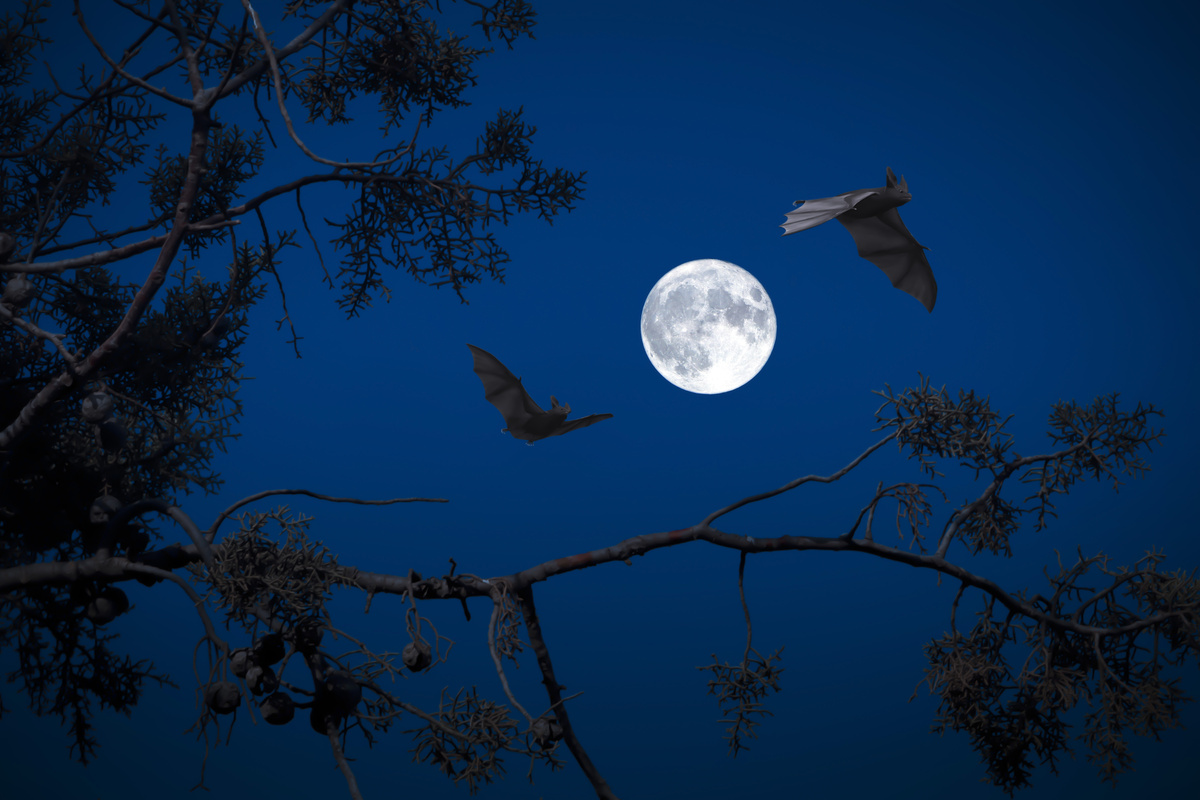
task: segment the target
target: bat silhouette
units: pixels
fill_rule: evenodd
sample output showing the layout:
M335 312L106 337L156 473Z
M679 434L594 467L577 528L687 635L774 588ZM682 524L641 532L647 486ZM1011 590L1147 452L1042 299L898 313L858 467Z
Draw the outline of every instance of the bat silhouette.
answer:
M856 244L859 255L881 269L889 278L893 286L913 296L932 312L937 296L937 283L923 251L928 249L915 240L901 219L897 209L912 199L903 175L898 182L889 166L886 186L848 192L832 197L796 202L797 208L787 213L784 236L819 225L836 218L850 233Z
M486 399L500 411L508 427L501 430L531 445L535 441L569 432L611 418L613 414L595 414L569 421L566 418L570 411L570 404L560 405L556 397L552 396L552 408L548 411L543 410L532 398L524 388L520 380L494 356L478 347L468 344L473 356L473 369L483 384Z

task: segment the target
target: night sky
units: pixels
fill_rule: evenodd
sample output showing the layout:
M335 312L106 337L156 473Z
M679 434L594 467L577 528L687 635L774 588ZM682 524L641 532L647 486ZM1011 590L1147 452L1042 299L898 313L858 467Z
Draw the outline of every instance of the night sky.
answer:
M310 532L349 565L376 572L444 574L452 557L461 572L498 576L649 533L686 527L738 499L844 466L885 434L873 431L879 390L930 383L989 396L1023 456L1053 451L1045 423L1053 403L1120 392L1122 407L1154 403L1166 432L1144 480L1078 483L1046 530L1021 529L1009 560L951 548L950 559L1013 590L1044 591L1043 568L1103 550L1117 568L1158 547L1168 569L1200 567L1194 510L1200 274L1196 250L1198 15L1194 3L1024 2L1002 4L538 0L536 36L480 60L468 107L439 114L423 142L466 152L498 108L523 107L545 166L587 171L584 201L550 226L527 214L496 233L512 257L504 281L468 286L467 303L398 272L385 276L392 296L347 322L309 244L285 253L282 275L303 358L288 345L276 287L251 316L241 435L215 465L226 480L218 495L181 501L202 528L237 499L264 489L297 488L359 498L442 497L450 502L374 508L275 498L314 518ZM948 629L955 582L867 555L813 552L751 555L745 571L756 649L765 654L785 646L782 685L749 751L730 759L701 665L740 659L745 640L735 552L696 542L538 583L535 595L559 680L566 685L575 732L621 798L1005 796L979 781L985 774L965 735L930 733L937 704L923 685L923 645ZM67 758L68 732L53 718L32 720L14 685L3 688L4 791L9 797L182 798L199 779L204 744L185 732L196 717L192 651L203 630L182 591L129 585L134 610L111 625L126 653L155 660L182 688L148 688L130 720L110 712L97 718L100 758L85 770ZM748 269L767 289L779 320L769 363L746 386L722 395L689 394L662 379L645 356L637 324L647 292L672 267L709 257ZM887 166L906 177L913 197L901 216L928 253L940 290L932 315L857 255L848 233L834 222L781 239L780 225L794 201L882 185ZM221 798L347 796L329 751L300 714L287 729L254 724L241 712L230 744L209 754L205 783ZM879 483L923 480L917 465L890 443L840 482L799 489L727 515L716 527L745 536L837 536L848 529ZM1042 767L1024 798L1172 797L1194 784L1200 713L1191 703L1159 743L1131 736L1136 766L1114 789L1101 783L1081 741L1055 777ZM472 370L468 342L498 355L544 407L553 393L577 414L612 413L612 420L528 447L508 436ZM393 688L405 700L432 709L442 688L466 686L506 703L485 646L489 603L475 600L470 624L455 601L421 605L454 645L448 663ZM411 762L405 718L370 751L355 733L348 750L365 797L467 797L431 767ZM401 601L342 590L330 609L338 625L381 651L405 645ZM593 794L571 758L561 773L538 768L530 787L522 758L507 758L508 780L480 791L479 798L583 798ZM369 103L352 126L306 130L305 141L324 157L365 161L386 145ZM246 194L315 170L284 136L277 109L267 111L280 146ZM939 465L950 504L934 503L933 531L986 484L948 460ZM342 219L349 194L321 190L304 201L328 265L338 258L319 219ZM54 34L70 46L46 52L65 75L83 47L66 3L56 3ZM527 649L508 676L526 708L546 707L535 660ZM264 209L272 230L299 225L288 197ZM187 113L166 107L171 148L186 147ZM209 278L224 277L228 251L215 248L197 264ZM139 223L147 187L131 182L126 219ZM875 536L899 544L886 506ZM124 263L122 275L140 281L149 260ZM1189 668L1183 687L1194 696L1200 685ZM127 36L119 17L99 28Z

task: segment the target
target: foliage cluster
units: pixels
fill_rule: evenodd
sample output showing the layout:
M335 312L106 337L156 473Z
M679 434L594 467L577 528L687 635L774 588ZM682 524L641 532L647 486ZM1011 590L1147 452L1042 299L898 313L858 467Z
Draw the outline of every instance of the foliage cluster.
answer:
M596 550L487 579L452 568L442 576L372 573L346 564L307 535L309 520L286 510L235 512L270 496L303 494L331 502L385 504L431 498L366 501L295 490L267 491L242 499L202 529L179 507L186 492L218 490L215 455L235 436L250 314L274 282L288 324L282 255L297 244L298 230L270 231L264 210L291 195L316 254L321 254L300 198L323 184L352 188L356 196L331 237L342 263L326 280L348 317L388 294L387 268L459 295L486 276L502 281L508 257L489 227L528 211L548 221L582 197L582 174L545 167L531 155L534 129L519 110L501 110L462 158L419 141L440 111L461 106L483 50L438 29L439 5L422 0L293 0L282 18L298 30L285 45L250 5L205 0L113 1L142 31L117 52L88 28L94 5L75 3L74 16L102 62L97 72L81 67L76 88L32 86L33 63L47 39L47 1L28 0L0 23L0 328L0 645L17 654L17 679L36 713L57 715L69 728L71 754L85 762L97 752L91 722L98 707L130 712L148 680L169 682L150 665L116 653L103 626L132 609L117 584L131 580L188 595L198 617L196 730L204 738L241 709L280 726L304 709L358 797L346 746L352 730L369 744L405 715L414 755L473 791L504 774L504 758L514 755L557 769L562 743L601 798L615 797L575 730L534 605L535 584L576 571L698 541L739 552L739 590L748 555L797 550L854 551L937 573L959 584L947 633L926 645L926 684L940 699L935 729L964 732L980 754L988 779L1012 793L1069 748L1068 712L1088 702L1082 741L1108 781L1131 767L1126 733L1153 734L1177 724L1184 696L1166 670L1200 654L1200 583L1189 573L1160 571L1163 555L1153 551L1130 567L1110 568L1103 553L1060 564L1042 593L1011 592L949 558L951 549L1010 556L1022 521L1040 531L1055 514L1054 499L1085 478L1119 481L1148 470L1143 454L1163 436L1149 426L1155 407L1121 408L1117 395L1055 405L1048 420L1056 452L1022 457L987 398L919 385L896 394L888 386L877 415L885 437L833 475L807 476L728 505L688 528L636 536ZM892 440L934 481L939 461L954 460L986 484L932 532L934 483L880 484L844 534L830 537L742 535L713 527L719 518L806 484L836 482ZM384 681L421 676L445 662L453 643L436 628L430 604L456 600L469 620L471 599L489 602L488 645L507 705L464 688L426 712ZM740 661L704 665L734 756L754 737L770 696L783 688L782 646L765 658L752 645L751 612L742 591L747 637ZM410 137L361 162L329 160L307 147L288 107L304 107L308 124L343 125L357 96L376 96L386 126ZM405 604L403 648L379 653L337 625L328 608L334 590L397 595ZM484 35L509 45L531 32L535 16L525 0L466 1ZM517 662L522 624L546 691L543 711L527 711L508 684L504 662ZM301 152L314 171L263 186L267 153L285 146ZM167 112L183 111L192 127L184 150L149 143ZM879 541L874 515L893 502L901 547ZM219 631L208 610L222 610L250 641L239 647ZM968 592L983 606L967 632L958 629L957 612ZM192 544L162 546L158 525L168 520L184 529ZM237 100L255 111L253 130L220 117ZM100 222L103 207L146 210L113 229ZM195 265L215 263L228 250L222 276L202 275ZM288 136L270 130L276 109ZM227 519L238 528L217 537Z

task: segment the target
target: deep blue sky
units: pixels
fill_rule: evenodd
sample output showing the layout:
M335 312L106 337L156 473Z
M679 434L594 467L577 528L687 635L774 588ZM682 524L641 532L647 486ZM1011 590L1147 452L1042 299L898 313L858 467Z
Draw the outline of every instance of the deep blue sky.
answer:
M1192 3L1041 3L570 2L538 1L537 37L481 61L471 107L437 116L429 138L464 149L498 108L523 105L545 165L588 171L585 201L552 226L524 217L498 233L513 258L505 282L469 287L469 304L396 273L391 298L350 323L341 318L310 249L289 252L282 272L304 357L297 361L273 321L280 316L277 292L254 313L241 437L217 465L227 481L219 497L190 497L184 507L204 526L220 508L263 488L298 488L368 498L435 495L451 502L375 509L290 501L292 508L316 515L311 531L347 563L378 572L440 574L453 556L462 571L495 576L646 533L689 526L720 506L810 473L833 473L874 442L875 390L931 381L988 395L1026 455L1050 451L1045 422L1052 403L1112 392L1165 409L1167 438L1149 457L1154 471L1114 493L1108 485L1079 484L1045 532L1021 531L1011 560L951 555L1012 589L1043 590L1042 568L1080 548L1127 565L1152 546L1166 551L1168 569L1200 566L1194 523L1198 265L1195 230L1197 15ZM923 645L947 629L954 584L872 557L807 552L751 557L746 572L757 649L786 648L783 687L748 754L726 758L718 710L696 665L739 658L745 635L736 591L737 554L697 542L538 584L536 594L559 679L573 692L572 719L593 760L622 798L1004 796L978 782L984 774L964 735L928 733L937 703L922 689ZM67 762L65 730L19 711L0 723L12 797L181 798L197 780L203 745L182 733L194 720L191 650L201 630L182 593L131 586L135 611L113 626L130 652L166 668L185 689L149 689L132 718L100 717L101 759L86 770ZM647 291L669 269L694 258L723 258L752 272L770 293L779 321L772 359L750 383L726 395L691 395L662 380L644 356L637 322ZM902 217L928 251L941 290L932 315L857 256L846 232L834 223L782 239L778 226L794 201L883 184L885 166L905 175L914 197ZM344 782L304 719L281 731L242 717L230 745L209 755L206 782L219 797L284 796L344 796ZM753 536L841 534L881 481L918 480L917 466L888 446L837 485L806 487L723 518L721 529ZM1194 783L1200 712L1192 705L1160 743L1135 739L1136 769L1113 790L1100 784L1080 745L1056 778L1042 769L1024 798L1171 796ZM614 420L531 448L498 433L502 419L484 399L465 342L494 351L544 404L552 392L580 413L611 412ZM442 686L477 685L482 695L504 699L485 650L486 603L466 625L456 602L424 607L456 644L448 664L396 690L428 708ZM408 737L394 730L371 752L354 736L351 752L365 796L467 797L407 754ZM401 603L343 592L333 609L341 626L383 650L403 647ZM573 798L591 795L576 766L525 782L526 763L509 759L509 781L479 793L481 798ZM382 146L371 116L311 142L325 156L365 161ZM980 484L946 462L948 505L935 507L934 529ZM527 651L512 680L527 707L543 707L535 661ZM301 174L303 157L288 144L268 154L273 178ZM341 217L336 193L309 198L309 220ZM266 211L273 229L295 225L290 200ZM206 274L219 279L225 258L213 252ZM62 2L55 6L65 31L73 22ZM10 686L6 706L25 704Z

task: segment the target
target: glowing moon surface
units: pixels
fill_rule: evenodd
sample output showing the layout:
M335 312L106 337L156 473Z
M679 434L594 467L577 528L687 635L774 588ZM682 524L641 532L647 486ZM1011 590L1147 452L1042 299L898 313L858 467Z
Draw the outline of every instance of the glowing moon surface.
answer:
M717 259L704 259L685 263L668 272L656 283L646 299L641 318L641 335L647 355L658 372L674 385L693 393L716 394L730 391L747 383L762 369L771 354L776 336L776 316L767 292L753 275L738 266Z

